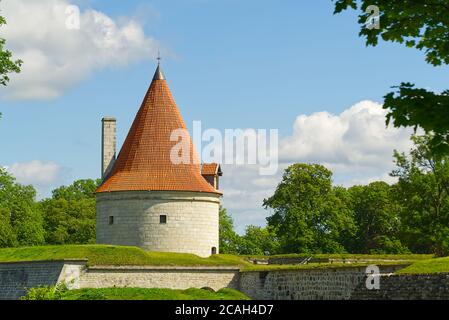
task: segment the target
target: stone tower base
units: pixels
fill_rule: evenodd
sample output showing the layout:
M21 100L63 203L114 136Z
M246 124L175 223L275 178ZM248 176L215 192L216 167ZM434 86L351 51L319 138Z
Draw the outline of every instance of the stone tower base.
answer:
M219 215L220 195L211 193L171 191L125 191L121 192L97 193L97 213L96 220L97 230L96 239L98 244L106 244L132 246L137 246L148 251L191 253L204 257L208 257L213 253L219 253Z

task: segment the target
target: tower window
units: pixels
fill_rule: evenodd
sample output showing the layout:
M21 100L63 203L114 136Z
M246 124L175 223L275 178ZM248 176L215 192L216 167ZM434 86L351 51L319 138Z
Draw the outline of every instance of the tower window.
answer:
M166 224L167 222L167 215L160 215L160 224Z
M114 216L109 216L109 225L113 225L114 223Z

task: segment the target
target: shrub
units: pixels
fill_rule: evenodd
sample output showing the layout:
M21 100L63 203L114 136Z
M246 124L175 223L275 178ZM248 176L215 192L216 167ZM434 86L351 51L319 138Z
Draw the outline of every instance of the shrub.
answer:
M60 300L64 294L68 289L65 283L61 283L55 286L41 286L33 288L28 289L26 295L20 298L22 300Z

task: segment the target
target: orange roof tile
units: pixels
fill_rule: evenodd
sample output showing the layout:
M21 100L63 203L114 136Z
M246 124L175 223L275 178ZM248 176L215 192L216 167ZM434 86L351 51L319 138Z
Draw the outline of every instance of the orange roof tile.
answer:
M201 171L202 175L218 175L221 173L220 169L220 165L216 163L204 163L202 166Z
M170 140L171 133L177 129L187 129L160 68L158 67L152 82L137 114L112 170L111 173L97 190L97 193L119 191L148 190L169 191L187 191L221 193L210 185L201 174L201 169L196 152L188 132L186 137L190 145L190 159L195 159L189 164L174 164L170 159L171 149L179 142Z

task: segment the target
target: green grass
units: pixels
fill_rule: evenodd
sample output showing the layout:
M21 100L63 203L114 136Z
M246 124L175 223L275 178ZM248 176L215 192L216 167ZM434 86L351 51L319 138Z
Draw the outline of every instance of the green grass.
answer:
M414 262L413 264L407 267L396 272L396 274L422 274L445 273L449 273L449 257L445 257L443 258L438 258Z
M405 260L399 260L395 261L381 261L367 262L345 263L310 263L306 264L286 265L250 265L246 266L241 269L242 272L263 271L293 270L304 270L323 269L344 268L361 267L365 267L374 263L379 266L398 265L410 265L413 261Z
M409 261L424 260L433 258L434 256L430 254L351 254L346 253L342 254L284 254L268 256L262 256L264 255L256 256L244 256L250 258L269 259L267 258L302 258L307 257L328 259L355 260L405 260Z
M314 263L290 265L258 265L250 264L245 266L241 269L243 272L260 271L291 270L301 270L322 269L337 268L360 267L364 267L373 264L384 266L389 265L410 265L416 261L432 259L435 256L427 254L400 254L396 255L390 254L283 254L285 255L262 256L245 256L248 258L257 258L261 259L276 258L296 258L311 257L321 259L344 260L352 260L356 261L351 263L337 262L330 263L328 262Z
M342 263L338 262L330 263L311 263L304 265L255 265L246 261L244 257L222 254L212 256L208 258L202 258L192 254L172 253L148 252L136 247L104 245L62 245L60 246L47 246L0 249L0 262L10 262L44 260L81 259L87 259L89 266L104 265L124 266L129 265L141 266L145 265L160 266L226 266L239 268L243 271L257 271L335 268L346 267L365 266L372 262L383 265L392 264L409 264L420 261L426 262L427 260L434 261L439 259L431 259L433 255L419 255L415 254L401 255L372 255L350 254L323 254L307 255L303 254L277 255L271 257L298 257L311 256L317 258L323 258L349 260L365 259L371 262ZM265 255L259 258L267 258Z
M0 249L0 262L11 262L24 261L47 260L76 259L88 259L89 266L98 265L144 265L167 266L243 266L249 263L239 257L231 255L214 255L208 258L202 258L192 254L174 253L147 252L139 248L135 247L104 245L64 245L60 246L47 246L33 247L11 248Z
M73 290L69 290L64 286L43 286L29 289L26 295L21 298L21 300L250 300L247 296L240 292L232 289L225 288L221 289L216 292L212 290L191 288L186 290L160 289L158 288L98 288L100 289L89 288Z
M238 291L226 288L220 290L216 292L200 289L193 288L185 290L157 289L131 288L105 288L103 289L86 289L72 290L64 292L62 296L62 300L250 300L247 296Z

